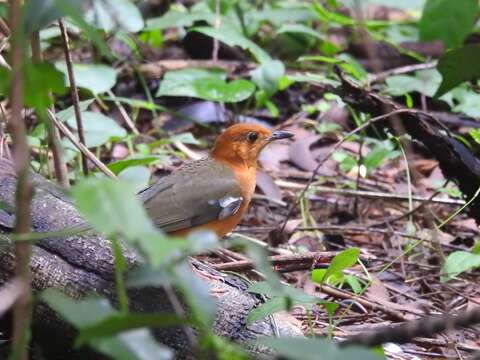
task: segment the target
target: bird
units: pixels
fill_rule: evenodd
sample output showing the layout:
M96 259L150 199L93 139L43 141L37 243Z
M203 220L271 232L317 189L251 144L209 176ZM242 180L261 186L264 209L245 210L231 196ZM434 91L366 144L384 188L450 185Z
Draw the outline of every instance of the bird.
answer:
M249 123L238 123L229 127L221 134L217 138L212 149L207 157L187 163L143 190L137 194L142 202L148 215L156 227L173 236L185 236L195 231L204 230L211 230L220 238L231 232L239 222L247 210L255 190L256 182L257 160L262 150L273 141L292 138L293 133L285 131L272 131L260 125Z

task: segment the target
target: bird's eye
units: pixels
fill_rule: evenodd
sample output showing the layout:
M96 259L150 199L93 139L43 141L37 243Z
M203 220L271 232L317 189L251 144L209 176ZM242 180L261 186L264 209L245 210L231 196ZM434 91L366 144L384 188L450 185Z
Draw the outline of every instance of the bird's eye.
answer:
M249 142L253 143L254 142L258 139L258 133L254 132L251 132L247 134L247 138Z

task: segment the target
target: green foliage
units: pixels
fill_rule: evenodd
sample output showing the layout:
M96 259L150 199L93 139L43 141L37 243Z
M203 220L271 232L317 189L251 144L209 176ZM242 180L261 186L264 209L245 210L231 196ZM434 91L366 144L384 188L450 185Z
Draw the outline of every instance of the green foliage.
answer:
M73 65L73 69L76 83L78 87L88 90L95 95L100 94L109 90L116 84L116 71L111 67L101 64L80 64L78 63ZM58 62L54 65L66 75L66 85L69 86L67 68L65 62Z
M289 310L295 305L301 305L310 310L315 305L324 305L329 303L317 297L305 294L304 292L295 288L283 284L279 287L273 287L267 282L258 282L251 285L248 290L249 292L266 295L269 299L255 309L250 312L248 318L248 323L250 324L255 322L280 311Z
M265 338L261 343L276 350L278 354L287 359L292 360L316 360L320 358L323 360L343 360L347 359L366 360L375 360L386 359L369 350L359 347L354 346L342 348L335 344L325 339L282 338Z
M424 41L441 40L447 48L454 48L462 44L466 36L472 31L479 9L479 5L477 0L462 0L461 2L449 0L427 0L419 24L419 29L420 39Z
M106 299L98 298L90 298L80 301L76 301L53 289L46 289L40 297L54 310L60 314L71 324L80 331L80 340L77 345L85 342L101 353L118 360L140 360L173 359L172 351L157 342L149 332L140 326L160 326L164 324L171 325L177 322L171 315L135 316L123 316L118 314L110 305ZM93 338L92 333L98 335Z
M475 78L480 76L480 66L477 60L480 55L480 45L467 45L458 49L449 51L441 57L437 66L438 70L442 76L442 82L435 95L437 97L442 95L461 83Z
M255 43L236 31L233 27L224 24L218 29L211 27L196 27L190 30L192 31L196 31L212 37L217 39L222 42L230 46L237 46L243 49L250 51L257 61L261 63L268 63L272 61L272 59L268 53Z
M335 256L327 269L316 269L312 271L312 275L311 277L314 282L322 284L323 283L327 283L331 278L336 282L342 282L344 278L343 270L347 269L353 266L359 260L360 250L357 248L352 248L345 250Z
M458 275L462 273L476 268L480 268L480 256L478 246L472 252L462 251L456 251L450 254L447 258L442 268L441 275L441 281L446 282Z
M123 235L127 240L134 241L148 234L155 233L156 231L139 199L135 196L130 186L124 183L106 179L87 179L80 182L73 188L72 193L76 206L92 226L96 229L108 235L117 234Z
M164 76L156 95L159 96L179 96L192 97L221 102L239 102L245 100L253 94L255 87L250 81L242 79L226 82L226 74L221 69L202 69L189 68L185 69L167 72Z
M212 13L203 11L198 11L182 9L181 11L177 9L171 9L160 17L148 19L146 25L146 30L161 30L172 27L187 27L192 26L194 22L203 20L209 22L209 23L213 22L214 16Z
M106 116L101 113L89 111L84 111L82 114L82 119L86 142L86 147L97 147L106 143L112 139L119 139L124 138L127 134L126 130L119 125L116 121ZM66 121L69 126L76 130L77 126L75 117L69 117Z
M85 19L93 25L107 32L115 31L138 32L143 29L144 23L141 13L135 4L129 0L98 0L93 2L93 6L85 13Z
M25 104L38 110L43 110L52 105L52 100L49 94L52 93L61 95L65 93L66 89L64 83L64 77L62 73L56 70L54 66L48 63L34 63L27 62L24 66L24 87L25 91L24 98ZM11 71L3 67L0 67L0 93L7 94L12 80L12 76Z

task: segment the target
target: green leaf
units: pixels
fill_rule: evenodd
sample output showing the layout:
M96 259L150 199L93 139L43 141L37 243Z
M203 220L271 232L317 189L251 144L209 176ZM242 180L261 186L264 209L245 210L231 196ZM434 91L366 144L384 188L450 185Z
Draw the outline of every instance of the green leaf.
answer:
M218 247L218 240L214 233L207 231L199 231L191 234L186 238L176 238L172 239L160 233L152 233L144 234L139 241L139 245L150 260L150 264L154 267L159 267L184 260L189 256L213 250Z
M139 329L121 333L115 337L96 339L92 340L90 344L93 348L113 359L118 360L169 360L174 359L173 351L163 345L158 343L148 330L144 329Z
M345 278L348 284L355 294L361 294L362 292L362 287L361 283L357 277L350 275L346 275Z
M301 24L284 24L280 26L281 27L277 30L277 34L286 33L297 33L311 36L316 38L320 40L324 40L326 38L324 34L305 25Z
M140 201L135 195L131 185L122 182L109 179L97 179L91 178L79 182L72 190L72 195L76 205L79 210L96 230L108 234L122 234L127 240L134 241L156 232L143 206Z
M473 247L471 251L473 253L471 254L480 255L480 242L477 241L475 245Z
M435 95L437 97L441 96L463 82L476 78L480 76L480 65L478 61L480 54L480 44L475 44L473 45L467 45L457 49L446 52L440 59L437 66L438 71L441 73L443 79Z
M117 122L101 113L89 111L86 111L81 114L86 141L86 146L90 148L103 145L111 139L120 138L124 138L127 134L126 130L120 126ZM76 119L73 117L67 120L67 124L74 129L77 129Z
M152 30L156 29L160 30L172 27L187 27L193 25L194 22L203 20L212 23L214 20L214 14L208 12L202 11L186 11L170 10L163 15L163 16L155 18L147 19L146 30Z
M146 156L135 156L127 159L123 159L109 164L107 166L113 173L117 175L124 170L130 167L153 164L164 159L159 156L149 155Z
M194 80L210 79L226 80L226 75L224 71L220 69L208 69L186 68L180 70L168 71L164 76L161 82L156 96L168 95L173 96L192 96L189 94L194 94L194 90L192 84Z
M404 0L400 1L396 0L369 0L369 4L373 4L386 6L390 8L398 9L408 11L408 10L412 11L412 10L420 12L422 8L423 8L426 1L427 0Z
M61 0L53 0L55 3L54 7L60 9L61 13L69 16L73 23L77 25L83 31L86 38L93 43L104 57L111 59L112 55L109 48L104 39L97 30L84 20L84 11L76 6L79 1Z
M118 174L120 179L132 185L133 189L136 193L142 190L148 186L151 175L150 171L146 166L136 166L131 166L123 170Z
M73 65L73 70L77 86L91 91L95 95L108 91L116 84L116 72L112 67L100 64L82 64L78 63ZM68 75L66 64L62 62L57 62L55 65L57 69L64 72L67 86L69 86Z
M93 1L93 5L85 15L86 20L95 26L107 32L115 31L136 32L141 31L144 25L143 18L138 8L129 0L106 0L98 1Z
M237 46L245 50L248 50L255 58L258 62L263 63L267 63L273 60L268 53L255 43L238 32L232 27L222 24L221 28L205 27L196 27L190 30L192 31L196 31L212 37L230 46Z
M193 81L193 87L196 93L197 97L207 100L221 102L240 102L245 100L251 96L255 89L254 84L249 81L244 79L240 79L227 83L225 81L217 79L198 79Z
M318 339L298 338L293 337L289 338L265 338L260 340L260 343L275 350L276 354L291 360L317 360L321 358L321 360L345 360L349 359L362 360L380 360L385 358L373 353L371 350L356 346L350 346L341 348L333 342L325 339Z
M461 273L480 267L480 255L464 251L455 251L448 256L442 268L441 277L441 281L446 282Z
M267 62L258 67L250 73L253 82L261 89L265 91L268 97L270 97L276 93L279 89L279 81L281 77L285 74L285 67L282 62L277 60L272 60L274 61Z
M360 253L359 249L354 247L343 251L335 256L332 260L325 274L321 279L320 283L327 281L330 276L343 275L343 270L352 267L358 260ZM313 278L313 273L312 276L312 280L315 281Z
M394 150L394 146L390 140L386 140L378 143L367 155L364 160L364 164L369 172L370 172L382 165L386 159L391 159L396 157L401 153Z
M243 79L233 81L228 83L225 81L226 75L222 70L216 69L200 69L188 68L180 70L167 72L161 82L156 96L182 96L199 98L207 100L223 102L238 102L246 99L251 96L255 88L251 82Z
M56 113L56 115L57 119L63 122L67 121L70 118L75 117L75 112L74 107L73 105L65 109L60 111ZM92 103L96 100L92 98L93 99L83 100L85 101L80 101L79 105L80 109L81 112L85 111L90 105Z
M462 89L456 88L452 93L454 99L458 102L456 106L451 110L457 112L461 112L468 116L475 118L480 117L480 94L478 94L469 89ZM479 130L477 129L470 129L473 130ZM459 91L464 90L466 91Z
M35 1L28 1L25 5L23 21L23 27L26 34L30 34L43 28L50 24L52 22L59 19L65 15L65 13L61 7L57 6L56 1L50 0L37 0ZM79 12L81 12L79 5L79 2L72 0L61 0L62 3L67 3L70 7L74 8Z
M151 328L168 327L185 324L188 322L184 319L179 318L176 314L168 313L155 313L123 314L115 313L95 323L95 324L82 327L79 335L76 340L76 346L80 346L88 342L97 338L114 336L118 333L130 330L147 327Z
M177 141L185 144L198 145L202 144L200 142L200 141L195 138L192 133L184 133L176 135L170 137L170 142L177 142Z
M453 48L462 44L466 36L472 31L479 9L478 0L463 0L459 2L450 0L428 0L425 5L419 24L419 34L422 41L442 40L444 44L447 48Z
M33 107L38 110L43 110L52 105L52 100L49 95L50 93L59 94L63 94L67 91L64 82L64 75L60 72L52 65L48 63L26 63L23 73L24 75L24 89L25 93L24 100L27 106ZM11 80L11 71L3 67L0 67L0 93L6 94L8 93Z
M303 22L316 20L317 16L313 10L311 4L298 3L292 3L282 8L278 7L272 8L265 7L265 8L259 11L252 11L250 15L254 21L267 21L273 24L280 26L288 22Z
M292 303L287 301L287 298L283 297L275 297L268 300L253 310L248 314L247 323L249 326L255 322L273 314L280 311L288 310Z
M87 329L87 334L94 329L99 323L105 334L109 329L113 336L95 337L91 337L88 342L96 350L116 360L168 360L174 358L171 350L156 342L150 333L145 329L141 329L133 330L114 335L115 325L117 330L122 330L118 320L116 325L112 319L119 316L117 312L111 307L107 299L99 298L90 298L80 301L75 300L54 289L47 289L41 293L41 299L48 304L48 306L58 313L78 330ZM139 318L132 319L133 325L139 325ZM125 322L122 323L123 327L125 327ZM106 328L105 324L110 325Z
M264 281L251 284L247 290L252 293L264 294L272 298L251 313L255 315L249 315L249 323L250 323L278 311L286 309L296 304L300 304L308 308L317 304L324 304L325 301L315 296L309 295L298 289L291 286L281 284L279 288L273 286L268 282Z
M47 289L41 293L41 299L47 303L50 307L61 315L71 324L78 328L91 326L106 319L110 316L116 313L107 300L99 297L90 297L81 301L77 301L54 289Z

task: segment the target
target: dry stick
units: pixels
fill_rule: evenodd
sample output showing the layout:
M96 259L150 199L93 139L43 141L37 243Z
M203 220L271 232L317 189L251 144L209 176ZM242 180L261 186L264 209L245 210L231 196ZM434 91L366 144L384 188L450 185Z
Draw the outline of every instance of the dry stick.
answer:
M47 134L49 146L52 152L56 179L64 188L69 188L70 186L68 175L68 169L65 160L58 130L48 118L44 121L46 122ZM32 33L31 43L32 51L32 57L35 62L39 62L43 61L43 58L40 45L39 31ZM53 105L49 111L54 112ZM51 93L49 98L52 98ZM37 116L41 116L38 113Z
M106 175L112 178L117 178L115 174L98 159L86 146L79 142L75 136L61 121L56 118L54 113L48 110L48 114L50 119L65 137L66 136L79 151L93 163L97 166L97 168L101 171Z
M318 263L329 263L339 252L311 252L313 253L300 254L284 255L272 256L268 257L268 261L274 266L282 266L296 264L302 264L311 267ZM210 265L216 270L221 271L234 271L249 270L255 268L255 263L250 260L241 260L226 263Z
M373 332L355 335L340 343L343 346L356 344L368 346L376 346L387 342L402 343L406 343L418 336L427 337L451 329L470 326L475 324L480 323L480 309L474 309L474 310L463 312L457 315L445 315L427 318L409 322L393 327L390 326L382 328Z
M367 80L369 83L373 83L377 82L382 81L388 77L395 75L400 75L409 73L420 70L425 70L434 68L437 64L437 61L431 61L431 62L416 64L409 65L391 69L375 74L371 75Z
M2 18L0 16L0 31L7 37L9 37L11 34L11 32L8 26Z
M394 115L402 113L411 113L416 111L409 109L399 109L370 119L362 125L351 131L336 143L328 153L321 159L317 165L308 181L301 192L297 197L296 201L290 206L286 216L280 228L280 233L283 232L288 221L293 213L293 211L298 205L300 201L304 196L317 176L320 168L341 145L344 142L350 137L375 123L383 120Z
M108 90L107 93L110 96L117 107L121 115L125 122L132 132L136 135L140 135L139 131L136 127L134 122L128 114L124 107L123 106L111 90Z
M383 305L377 303L359 295L352 294L346 291L335 288L325 284L320 286L320 291L333 297L337 298L350 300L355 301L365 307L375 311L379 311L384 313L392 318L396 320L402 321L406 321L406 317L401 313L397 311L391 309Z
M19 235L29 233L31 228L30 205L32 194L32 184L29 177L29 151L25 123L22 117L23 99L23 75L24 45L25 41L22 29L22 0L11 0L10 5L10 24L12 29L11 48L11 54L12 78L10 88L10 101L11 113L10 126L13 142L14 163L18 181L16 191L16 220L14 233ZM13 340L14 358L22 360L28 359L27 345L28 341L27 333L30 325L31 305L32 297L30 283L31 285L30 261L31 247L29 242L15 241L16 278L26 286L26 290L14 305L13 330Z
M74 108L77 130L80 142L83 146L86 144L84 131L83 124L81 116L81 111L79 102L79 98L74 75L73 69L73 65L70 50L67 30L62 20L60 18L59 24L63 41L64 50L67 69L70 86L70 91L73 104ZM88 176L88 164L87 157L82 151L82 163L83 173Z

